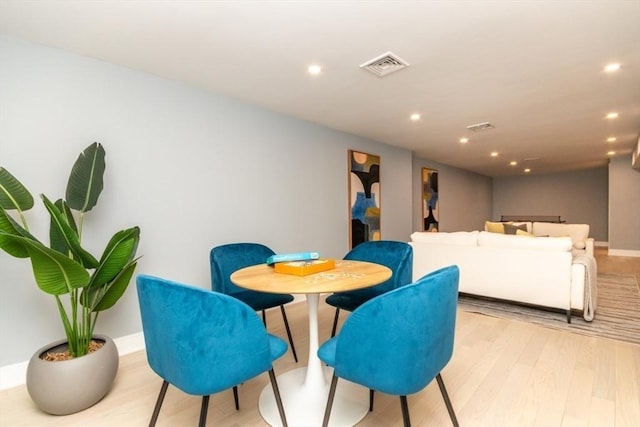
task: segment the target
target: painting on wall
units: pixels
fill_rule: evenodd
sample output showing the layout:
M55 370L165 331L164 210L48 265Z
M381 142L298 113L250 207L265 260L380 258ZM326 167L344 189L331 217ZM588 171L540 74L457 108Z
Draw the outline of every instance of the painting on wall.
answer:
M433 169L426 168L422 168L422 200L423 222L423 230L437 232L439 229L439 214L438 191L438 171Z
M381 240L380 217L380 157L366 153L350 150L348 154L349 166L349 187L350 207L349 211L350 219L349 233L350 237L350 249L365 241Z

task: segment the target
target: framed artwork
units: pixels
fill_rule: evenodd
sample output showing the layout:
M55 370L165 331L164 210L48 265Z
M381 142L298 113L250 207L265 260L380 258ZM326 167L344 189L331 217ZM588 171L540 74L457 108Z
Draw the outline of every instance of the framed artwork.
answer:
M350 218L349 227L350 249L363 242L381 239L380 218L380 157L366 153L350 150L348 152L349 176L349 214Z
M439 214L438 191L438 171L433 169L426 168L422 168L422 201L423 223L423 231L433 231L437 232L439 229Z

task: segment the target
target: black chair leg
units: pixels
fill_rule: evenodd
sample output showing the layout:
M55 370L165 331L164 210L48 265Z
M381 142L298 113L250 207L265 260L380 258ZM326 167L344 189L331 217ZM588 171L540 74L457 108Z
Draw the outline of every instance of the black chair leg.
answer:
M239 405L238 390L237 386L234 386L233 389L234 401L236 410L239 410Z
M205 427L206 425L207 412L208 410L209 396L202 396L201 412L200 414L199 427Z
M407 397L403 395L404 396L400 396L401 405L403 418L404 427L410 427L411 425L410 421L408 405L407 401Z
M335 394L338 378L334 373L332 378L326 407L323 422L323 427L328 427L330 415Z
M266 321L266 315L265 310L262 310L262 317L263 323L266 329L267 324Z
M285 310L283 305L280 306L280 307L286 331L291 348L294 358L295 362L298 362L298 360L293 340Z
M371 412L373 411L374 397L374 391L375 390L371 389L369 391L369 411Z
M449 397L440 373L436 377L441 393L443 396L449 414L454 427L459 427L459 425Z
M340 309L338 308L336 308L333 325L332 328L331 336L332 338L334 337L336 332Z
M282 427L286 427L288 426L284 409L276 379L273 369L272 368L269 372L270 381L273 389L279 413L282 423Z
M150 419L149 427L154 427L157 421L158 416L169 384L167 381L163 381L154 409L151 420Z

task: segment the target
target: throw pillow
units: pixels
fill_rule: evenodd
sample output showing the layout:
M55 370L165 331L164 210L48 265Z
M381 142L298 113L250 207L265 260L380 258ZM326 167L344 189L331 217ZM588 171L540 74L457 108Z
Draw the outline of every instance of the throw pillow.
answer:
M496 233L504 234L505 230L504 228L504 224L500 222L494 222L486 221L485 224L485 230L489 232Z
M586 248L586 243L583 241L577 241L574 243L574 247L577 249L578 249L582 250Z
M526 224L516 225L508 223L504 223L504 234L508 234L513 235L517 234L517 230L525 231L526 233L527 229Z
M526 231L521 229L517 229L515 234L519 236L522 236L535 237L534 235Z

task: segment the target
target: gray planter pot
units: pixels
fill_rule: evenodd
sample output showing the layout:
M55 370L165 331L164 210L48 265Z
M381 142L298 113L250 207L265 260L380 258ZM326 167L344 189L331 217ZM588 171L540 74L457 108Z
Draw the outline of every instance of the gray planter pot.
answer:
M28 392L35 404L45 412L56 415L65 415L81 411L93 405L102 399L109 391L117 373L119 361L118 351L112 339L106 336L95 335L94 340L105 341L103 347L97 351L81 357L63 361L44 361L39 356L55 348L62 349L67 349L66 340L57 341L41 348L31 358L28 365L26 383Z

